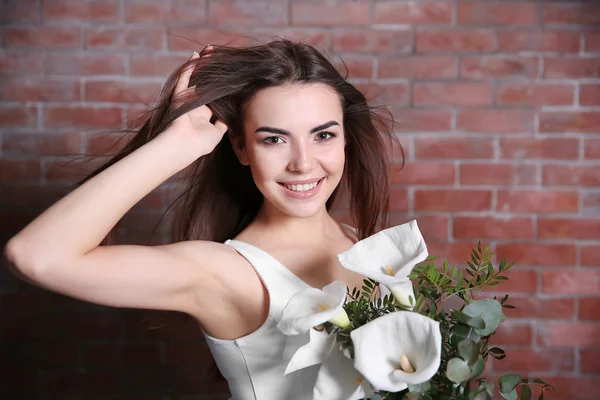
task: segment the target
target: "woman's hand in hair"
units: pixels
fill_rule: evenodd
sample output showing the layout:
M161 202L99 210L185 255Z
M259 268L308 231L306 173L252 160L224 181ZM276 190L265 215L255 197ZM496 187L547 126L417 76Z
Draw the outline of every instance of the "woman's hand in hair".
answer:
M177 118L171 125L168 130L164 132L179 138L184 145L186 149L194 151L197 157L200 157L211 152L221 140L228 128L223 121L217 119L214 123L210 122L213 115L212 111L207 105L203 105L192 110ZM194 69L198 64L193 61L201 56L196 51L188 61L189 66L180 74L173 95L173 101L185 101L186 92L195 90L195 87L189 88L190 78ZM212 46L209 45L204 52L204 57L209 57Z

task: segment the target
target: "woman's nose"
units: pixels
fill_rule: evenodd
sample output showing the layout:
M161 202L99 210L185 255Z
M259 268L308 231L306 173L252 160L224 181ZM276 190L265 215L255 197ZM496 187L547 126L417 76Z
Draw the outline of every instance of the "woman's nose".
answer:
M288 169L293 172L304 173L312 171L314 167L314 156L312 152L308 143L303 143L301 144L297 144L293 147L291 156L288 165Z

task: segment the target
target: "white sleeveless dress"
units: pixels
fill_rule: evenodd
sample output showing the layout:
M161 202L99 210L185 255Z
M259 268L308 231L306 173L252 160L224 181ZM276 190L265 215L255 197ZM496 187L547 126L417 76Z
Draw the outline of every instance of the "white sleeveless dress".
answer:
M231 246L253 266L264 284L269 295L270 301L268 316L264 323L255 331L238 339L226 340L214 338L204 333L206 340L221 374L227 379L233 400L310 400L313 396L313 390L320 364L283 375L291 358L298 349L309 341L309 335L286 336L276 328L282 311L290 298L297 292L310 286L266 252L250 244L235 240L229 240L224 243Z

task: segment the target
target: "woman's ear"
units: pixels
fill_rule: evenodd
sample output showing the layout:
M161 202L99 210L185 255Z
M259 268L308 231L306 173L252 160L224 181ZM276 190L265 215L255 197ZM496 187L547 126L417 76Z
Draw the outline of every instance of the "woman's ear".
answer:
M249 166L248 158L243 136L235 136L230 133L229 132L229 136L232 147L240 163L245 166Z

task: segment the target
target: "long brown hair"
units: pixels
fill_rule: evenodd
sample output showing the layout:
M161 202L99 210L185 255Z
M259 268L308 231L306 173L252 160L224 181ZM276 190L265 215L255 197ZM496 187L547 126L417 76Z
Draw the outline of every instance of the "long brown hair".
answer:
M360 238L372 235L379 227L387 224L389 216L389 176L388 151L394 139L392 131L393 118L385 108L368 105L365 96L347 80L347 71L342 75L327 58L313 46L282 39L270 43L246 47L215 46L208 57L202 51L199 58L191 60L179 67L168 79L158 98L156 107L147 113L129 142L106 163L87 176L79 185L128 155L163 132L176 118L204 104L208 104L215 116L225 122L229 129L213 152L198 159L182 172L182 195L169 207L176 206L171 240L209 240L222 242L237 235L254 219L264 198L255 185L248 167L240 164L232 148L231 139L243 135L243 107L262 89L287 84L305 84L320 83L328 85L338 93L342 106L347 145L344 176L341 185L336 189L327 203L327 209L331 209L341 190L347 190L351 214ZM190 81L190 92L183 98L173 101L172 96L179 74L191 64L194 69Z

